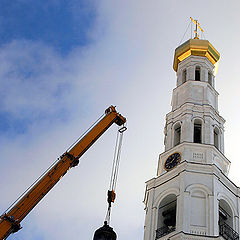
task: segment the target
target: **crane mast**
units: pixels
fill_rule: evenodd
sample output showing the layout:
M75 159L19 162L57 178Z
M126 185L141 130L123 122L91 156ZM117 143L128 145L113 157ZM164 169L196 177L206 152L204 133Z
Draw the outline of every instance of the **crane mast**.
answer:
M127 120L123 116L116 111L115 107L111 106L107 109L106 109L104 117L96 123L96 125L86 134L68 151L63 154L59 159L45 174L37 183L33 185L33 186L8 212L3 214L0 218L0 240L6 239L11 233L17 232L21 228L20 223L27 215L38 203L55 185L67 172L71 168L77 166L79 162L79 159L92 145L113 123L115 123L120 126L124 124Z

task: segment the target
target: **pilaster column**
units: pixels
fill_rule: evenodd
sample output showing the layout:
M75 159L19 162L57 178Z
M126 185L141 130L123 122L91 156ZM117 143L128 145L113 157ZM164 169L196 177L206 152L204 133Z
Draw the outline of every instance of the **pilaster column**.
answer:
M189 79L187 80L195 80L195 70L194 66L190 66L189 69L188 73L189 71Z
M208 116L206 117L205 118L205 143L208 144L214 144L214 139L213 128L211 123L212 121L210 117Z
M148 200L146 204L146 215L145 219L144 234L144 240L154 240L153 236L153 232L155 228L155 226L153 226L153 222L156 214L156 210L153 208L154 194L154 189L152 189L148 191Z
M191 129L192 129L191 114L186 114L182 122L182 142L192 142L193 140L193 136L192 138L193 133Z

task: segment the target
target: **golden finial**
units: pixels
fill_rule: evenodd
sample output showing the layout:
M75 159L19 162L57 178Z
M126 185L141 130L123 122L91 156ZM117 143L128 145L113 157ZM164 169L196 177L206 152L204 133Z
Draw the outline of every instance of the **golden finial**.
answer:
M199 34L197 32L198 28L203 32L204 32L202 28L200 26L198 20L193 20L193 19L191 16L190 18L195 25L196 25L196 29L194 30L195 34L194 40L195 39L199 39Z

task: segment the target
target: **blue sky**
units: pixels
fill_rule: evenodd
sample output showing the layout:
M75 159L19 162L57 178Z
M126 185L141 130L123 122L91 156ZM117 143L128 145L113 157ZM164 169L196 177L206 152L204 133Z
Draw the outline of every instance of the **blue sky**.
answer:
M165 116L171 109L171 99L172 89L176 87L176 75L172 68L174 50L178 45L190 21L189 16L199 20L205 36L221 54L218 74L216 80L216 88L219 93L219 114L226 118L225 145L226 155L232 163L230 178L240 185L237 169L239 169L238 152L239 121L240 116L238 111L240 82L238 78L239 74L239 51L238 47L240 35L238 28L240 22L239 11L240 6L239 1L211 0L204 0L196 6L195 0L173 0L169 1L151 0L88 1L74 0L15 0L11 1L0 0L0 163L1 175L0 188L2 194L0 200L0 212L4 211L16 198L100 116L109 105L116 105L119 112L128 119L128 130L125 134L117 188L117 198L113 208L111 224L118 234L120 240L143 239L144 219L144 206L143 202L146 181L156 176L156 171L159 154L164 151L163 134ZM102 225L106 211L106 193L110 178L111 166L117 126L112 126L82 158L80 166L71 170L22 222L23 229L8 239L42 240L91 239L94 231ZM188 33L185 40L191 37Z
M96 19L96 9L93 1L79 1L73 0L69 1L63 0L43 0L39 1L23 0L10 1L2 0L1 5L0 20L1 26L0 31L1 35L0 40L1 45L6 44L16 39L23 39L43 42L57 49L57 51L63 54L68 54L74 47L87 45L92 41L88 34Z
M1 118L0 129L0 133L10 136L26 132L33 122L46 120L57 119L66 121L69 113L66 105L56 106L56 102L60 102L66 92L71 90L71 84L66 82L55 84L52 80L53 88L50 93L51 100L47 104L49 108L57 108L52 112L47 112L39 108L38 104L33 105L26 103L33 101L32 97L26 97L25 91L30 88L37 94L44 96L44 92L48 87L49 81L42 81L43 76L55 70L57 66L52 66L51 61L45 64L48 53L59 59L61 61L72 52L74 48L78 48L86 47L95 40L90 36L90 31L94 26L96 19L96 7L94 1L45 1L27 1L23 0L15 1L5 1L1 1L0 20L0 45L2 49L0 53L0 59L9 64L1 74L4 88L0 93L1 99L6 99L6 95L15 95L14 90L11 92L13 85L19 84L22 87L17 90L20 97L26 104L18 104L18 110L19 114L8 106L2 106L0 112ZM39 53L38 49L48 52L45 55L41 50ZM21 50L26 49L25 55ZM5 52L8 52L6 59Z

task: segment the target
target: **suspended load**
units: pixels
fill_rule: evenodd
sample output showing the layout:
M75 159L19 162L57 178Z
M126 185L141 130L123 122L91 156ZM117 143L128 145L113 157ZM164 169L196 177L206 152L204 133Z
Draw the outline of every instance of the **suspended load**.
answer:
M93 240L115 240L117 239L117 235L116 234L113 230L114 229L110 227L107 223L107 221L105 221L103 227L101 227L95 231L94 237Z
M111 207L115 200L116 195L115 191L118 174L120 159L121 149L122 145L123 133L128 129L124 126L123 125L118 131L115 149L113 163L112 167L112 171L109 189L107 193L107 199L108 205L106 217L104 223L104 225L95 231L94 235L93 240L115 240L117 239L117 235L109 225L110 221Z

